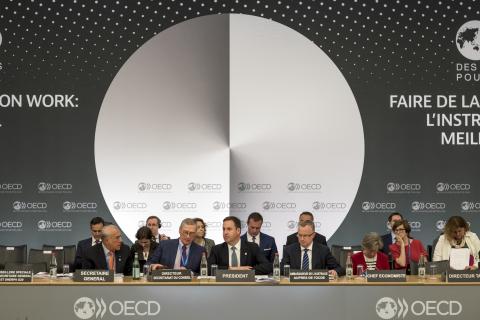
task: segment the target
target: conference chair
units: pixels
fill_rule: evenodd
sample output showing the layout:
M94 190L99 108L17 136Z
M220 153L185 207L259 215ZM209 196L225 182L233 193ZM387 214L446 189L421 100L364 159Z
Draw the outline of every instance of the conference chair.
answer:
M34 249L30 249L29 252L28 263L31 264L36 272L34 273L41 272L48 272L48 271L52 257L52 253L55 254L57 265L57 272L63 273L64 255L62 250L48 250Z
M344 268L346 267L346 261L348 254L349 253L353 253L352 254L358 251L361 251L362 249L360 245L351 246L333 245L331 247L331 252L332 254L340 265Z
M27 259L27 245L9 246L2 246L4 245L0 246L0 269L5 269L5 265L8 263L17 263L21 264L26 263Z
M44 250L53 250L62 251L58 253L64 256L63 257L62 271L63 273L63 264L68 264L72 273L73 269L74 271L74 265L76 253L76 246L74 245L60 246L48 245L44 244L42 248Z

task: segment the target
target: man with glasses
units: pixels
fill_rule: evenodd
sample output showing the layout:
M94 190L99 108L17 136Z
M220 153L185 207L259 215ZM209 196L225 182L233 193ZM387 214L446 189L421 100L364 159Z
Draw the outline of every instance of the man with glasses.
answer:
M82 262L86 252L89 248L101 242L101 235L102 229L105 224L104 219L100 217L95 217L91 219L90 224L91 237L85 239L78 242L76 249L76 255L74 263L74 269L82 269Z
M200 264L202 256L205 251L203 247L197 244L193 241L196 236L197 228L196 223L193 219L187 218L182 221L179 230L180 237L177 239L161 241L158 247L148 259L147 264L149 264L151 270L162 269L188 269L198 274L200 271Z
M146 226L151 230L156 242L158 243L163 240L168 240L171 238L164 234L160 234L159 231L162 225L161 224L161 220L156 216L149 216L146 221Z
M299 215L299 224L306 221L311 221L313 224L314 218L314 217L312 213L307 211L303 212ZM325 246L327 246L327 242L325 236L318 233L315 233L314 241ZM286 247L287 246L294 243L298 243L298 241L297 232L292 234L287 237Z
M316 236L314 223L311 221L304 221L299 222L297 235L298 243L294 243L285 247L281 266L290 265L292 270L299 270L306 271L318 269L328 269L330 274L333 276L341 276L345 274L345 270L341 267L331 253L328 247L313 240Z
M208 259L208 265L210 266L214 264L218 265L218 269L243 270L250 270L254 269L256 274L268 274L272 272L272 264L267 259L256 243L246 241L240 239L241 229L241 221L236 217L230 216L223 219L223 237L225 241L224 243L214 246Z
M125 275L131 275L132 271L132 262L129 258L130 250L128 246L122 243L121 233L118 227L114 225L108 225L103 227L101 235L101 242L88 249L82 263L82 269L91 269L112 270L116 273L122 273Z

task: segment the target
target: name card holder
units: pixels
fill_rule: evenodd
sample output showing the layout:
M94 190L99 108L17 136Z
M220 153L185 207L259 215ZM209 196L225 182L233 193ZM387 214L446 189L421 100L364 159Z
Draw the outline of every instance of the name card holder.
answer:
M114 274L113 270L83 270L79 269L81 270L75 270L75 272L73 276L73 281L76 282L97 282L99 283L114 282Z
M159 269L157 270L153 270L149 276L147 277L147 281L152 282L192 282L192 275L190 270L180 269Z
M308 271L296 270L291 270L290 273L290 282L329 282L329 275L328 270L312 270Z
M480 270L448 270L447 273L447 282L480 282Z
M4 283L9 282L32 282L33 272L32 270L0 270L0 282Z
M367 271L366 278L367 278L367 282L406 282L406 270L401 269L399 270L380 270L370 271L372 270Z
M216 273L216 281L219 282L255 282L255 271L253 270L222 270L218 269Z

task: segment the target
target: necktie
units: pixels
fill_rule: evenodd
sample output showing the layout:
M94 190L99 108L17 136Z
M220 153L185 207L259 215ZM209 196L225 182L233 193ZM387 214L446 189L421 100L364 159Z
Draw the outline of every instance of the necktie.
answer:
M254 236L252 236L252 242L255 243L256 243L256 237Z
M109 257L109 270L114 270L114 253L115 252L111 251L108 253Z
M101 241L97 239L96 241L95 239L95 244L99 244L100 242Z
M238 261L236 253L236 247L231 246L233 247L231 247L232 252L231 257L231 267L237 267L238 265Z
M302 262L302 271L308 271L309 269L309 264L308 249L304 249L304 252Z
M186 267L187 258L186 247L184 244L182 247L182 253L181 262L180 266L182 267Z

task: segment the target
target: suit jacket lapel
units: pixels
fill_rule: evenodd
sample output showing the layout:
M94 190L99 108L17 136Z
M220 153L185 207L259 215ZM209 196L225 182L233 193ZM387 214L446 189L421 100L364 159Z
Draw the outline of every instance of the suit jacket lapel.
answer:
M246 241L242 241L241 243L240 258L240 264L241 266L245 266L249 264L247 264L248 253Z
M229 265L229 248L227 243L225 242L224 242L221 249L222 250L221 255L222 259L227 259L224 261L220 261L222 262L218 264L220 265L224 265L228 267Z
M99 267L103 270L108 270L108 266L106 261L106 257L103 248L102 244L98 245L97 254L98 260L100 263Z
M293 255L291 258L291 265L294 266L299 266L295 269L301 269L301 264L302 256L303 252L300 249L300 245L298 242L293 248L294 250Z
M317 267L319 264L319 251L320 249L317 243L313 242L312 251L312 269L316 269L316 265Z

